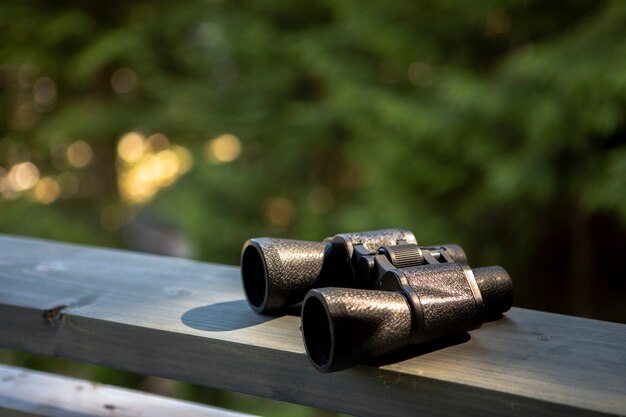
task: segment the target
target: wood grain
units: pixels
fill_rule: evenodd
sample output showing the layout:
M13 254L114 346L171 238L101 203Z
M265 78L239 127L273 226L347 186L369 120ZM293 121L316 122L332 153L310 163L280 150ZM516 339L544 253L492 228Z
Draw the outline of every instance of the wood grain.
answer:
M64 417L72 416L79 417L108 417L112 416L127 417L145 416L158 417L184 416L189 417L245 417L249 415L183 401L170 399L137 391L84 381L78 379L50 374L16 367L0 365L0 412L1 416Z
M403 415L555 415L626 414L626 325L616 324L514 308L500 320L488 323L471 335L428 346L417 347L385 359L375 366L362 366L332 374L319 374L309 365L300 336L298 316L292 315L261 317L252 312L244 302L238 268L179 259L12 237L0 237L0 347L72 359L132 371L364 416Z

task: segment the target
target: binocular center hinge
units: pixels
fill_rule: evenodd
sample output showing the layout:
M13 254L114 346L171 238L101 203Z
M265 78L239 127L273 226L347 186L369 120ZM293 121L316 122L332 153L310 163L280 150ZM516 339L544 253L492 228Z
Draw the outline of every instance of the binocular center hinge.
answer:
M421 265L454 262L444 248L436 247L421 247L415 244L400 243L396 245L384 246L378 249L377 253L371 253L362 245L355 245L352 260L353 271L360 283L373 285L375 288L379 286L382 278L385 273L393 269L399 269L417 266Z

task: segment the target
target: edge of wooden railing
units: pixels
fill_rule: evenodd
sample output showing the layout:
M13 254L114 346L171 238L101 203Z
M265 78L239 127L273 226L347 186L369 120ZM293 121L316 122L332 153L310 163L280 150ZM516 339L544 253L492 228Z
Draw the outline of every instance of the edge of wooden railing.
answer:
M0 416L39 417L94 417L131 416L168 417L176 416L195 417L252 417L251 415L147 393L139 391L86 381L71 377L63 376L6 365L0 365Z
M0 235L0 347L87 362L123 370L164 377L363 416L402 415L499 415L626 415L626 325L513 308L503 319L489 323L466 337L448 341L444 347L436 344L412 348L373 366L364 365L332 374L318 374L307 361L299 331L299 317L292 315L266 317L253 314L244 301L237 268L187 260Z

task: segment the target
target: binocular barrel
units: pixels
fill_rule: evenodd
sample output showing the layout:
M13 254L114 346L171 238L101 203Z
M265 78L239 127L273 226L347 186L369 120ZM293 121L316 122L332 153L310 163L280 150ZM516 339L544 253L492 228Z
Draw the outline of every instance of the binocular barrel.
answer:
M367 277L355 270L355 246L367 252L375 253L379 248L407 244L417 245L416 239L412 232L402 229L388 229L366 232L339 234L319 242L271 238L253 238L244 243L241 258L242 281L248 303L252 309L258 313L267 313L283 309L302 301L309 289L328 286L354 288L371 288L371 283L367 281ZM438 247L437 250L444 251L456 262L466 262L466 255L458 244Z
M408 299L400 293L395 292L327 287L311 290L307 295L303 304L301 320L302 326L302 334L308 357L317 371L326 372L341 370L357 364L367 359L376 357L411 344L413 321Z
M511 308L513 300L513 285L508 273L499 265L471 270L465 265L454 263L418 266L387 272L380 287L386 291L326 287L309 291L305 298L301 314L303 339L310 361L318 371L327 372L340 370L393 351L408 345L425 342L442 336L469 331L479 328L486 319L496 317Z
M288 307L302 300L308 290L315 287L323 268L324 262L328 257L331 247L329 243L270 238L257 238L246 241L242 250L241 263L242 279L246 297L251 308L258 313L265 313Z

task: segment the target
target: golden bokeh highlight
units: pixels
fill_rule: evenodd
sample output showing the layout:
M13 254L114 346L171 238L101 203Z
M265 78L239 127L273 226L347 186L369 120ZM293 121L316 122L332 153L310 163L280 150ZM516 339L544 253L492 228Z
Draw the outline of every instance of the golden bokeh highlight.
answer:
M263 213L265 218L271 225L281 229L287 228L288 226L292 224L296 216L296 209L294 205L290 200L283 197L273 197L266 200L264 204Z
M186 148L182 146L175 146L177 145L171 147L171 149L176 155L180 163L180 170L181 174L187 173L191 168L193 164L193 158L190 151Z
M205 146L204 150L206 159L211 162L218 163L222 163L231 162L237 159L241 155L242 149L241 141L237 136L230 134L223 134L208 141Z
M133 163L139 161L143 156L146 151L145 137L141 134L136 132L130 132L121 137L117 147L118 157L123 161L127 163Z
M32 162L22 162L11 167L7 176L9 186L13 191L20 192L31 188L35 186L39 180L39 170Z
M60 188L58 182L54 178L50 177L43 177L36 185L33 190L33 196L35 200L42 204L49 204L55 201L59 196L60 192Z
M93 158L93 152L91 146L84 141L80 140L75 142L74 142L67 147L66 153L66 157L69 164L76 168L82 168L88 166L91 162Z
M117 147L117 184L121 199L120 205L129 211L131 206L143 204L151 200L160 190L173 184L183 175L189 171L193 164L193 157L190 151L185 147L171 143L167 136L161 133L156 133L147 137L140 132L128 132L119 139ZM68 144L60 142L50 150L50 161L55 168L64 171L56 175L43 177L35 164L24 159L29 155L18 153L19 147L13 145L7 160L13 163L6 168L0 167L0 196L5 200L13 200L23 196L30 201L42 204L49 204L59 199L68 199L84 193L82 181L77 171L67 170L68 167L83 168L91 164L95 157L93 149L86 141L79 140ZM110 230L115 223L109 209L109 214L103 214L103 221Z
M166 135L161 133L157 133L151 135L147 138L146 143L153 151L158 151L168 149L170 146L169 140Z
M165 135L158 133L148 137L136 132L131 132L123 135L118 144L118 189L123 201L131 205L138 205L148 202L163 188L171 185L191 168L193 161L191 154L186 148L176 145L171 145L169 140ZM102 221L105 228L113 226L112 216L103 214Z

